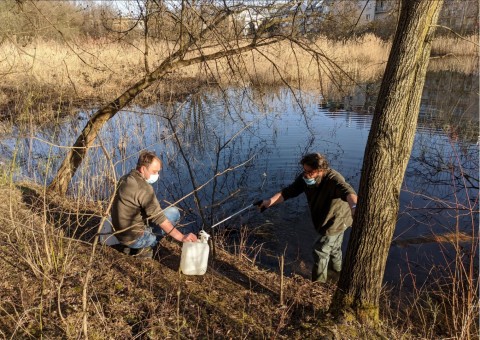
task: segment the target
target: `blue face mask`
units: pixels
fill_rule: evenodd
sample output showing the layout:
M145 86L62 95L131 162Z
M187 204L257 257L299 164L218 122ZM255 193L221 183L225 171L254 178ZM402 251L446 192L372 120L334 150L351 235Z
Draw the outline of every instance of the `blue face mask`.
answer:
M316 184L316 179L314 178L307 178L303 177L303 179L307 185L312 185Z

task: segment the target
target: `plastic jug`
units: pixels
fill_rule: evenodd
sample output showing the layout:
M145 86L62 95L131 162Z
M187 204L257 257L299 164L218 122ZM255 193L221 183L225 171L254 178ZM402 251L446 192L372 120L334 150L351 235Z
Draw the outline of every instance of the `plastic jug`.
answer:
M183 274L188 275L204 275L207 269L209 251L208 238L211 236L202 230L199 234L200 238L195 242L184 242L182 248L181 258L180 265L180 270Z
M110 217L106 218L104 223L100 232L99 242L106 245L110 246L114 245L119 244L118 240L113 234L111 217L109 216Z

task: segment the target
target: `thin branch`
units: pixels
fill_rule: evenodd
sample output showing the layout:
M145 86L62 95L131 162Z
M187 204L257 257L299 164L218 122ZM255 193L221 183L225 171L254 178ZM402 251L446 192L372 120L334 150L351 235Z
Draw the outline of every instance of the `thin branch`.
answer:
M452 29L446 26L440 25L436 24L438 25L432 25L432 27L442 28L454 34L454 35L462 40L466 41L478 47L480 46L479 44L464 37L458 33L456 32Z

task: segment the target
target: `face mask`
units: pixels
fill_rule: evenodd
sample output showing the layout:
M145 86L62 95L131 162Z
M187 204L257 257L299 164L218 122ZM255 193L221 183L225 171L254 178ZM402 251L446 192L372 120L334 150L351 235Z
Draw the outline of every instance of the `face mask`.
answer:
M303 179L307 185L312 185L316 184L316 182L315 178L307 178L303 177Z
M150 175L149 179L146 180L147 183L151 184L155 183L158 179L159 178L159 174L154 174Z

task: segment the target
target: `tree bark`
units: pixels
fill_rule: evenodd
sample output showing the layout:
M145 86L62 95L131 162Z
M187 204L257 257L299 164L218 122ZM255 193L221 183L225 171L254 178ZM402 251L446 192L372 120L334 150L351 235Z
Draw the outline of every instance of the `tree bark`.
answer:
M387 259L399 209L399 199L401 187L413 144L422 94L431 48L431 39L443 1L419 0L402 0L401 12L395 36L379 94L365 152L359 190L359 200L351 234L348 245L345 262L338 285L330 307L332 312L338 316L352 316L362 322L375 325L379 320L379 298Z

